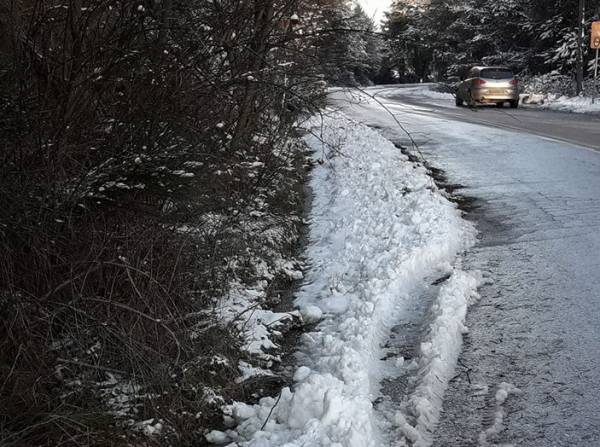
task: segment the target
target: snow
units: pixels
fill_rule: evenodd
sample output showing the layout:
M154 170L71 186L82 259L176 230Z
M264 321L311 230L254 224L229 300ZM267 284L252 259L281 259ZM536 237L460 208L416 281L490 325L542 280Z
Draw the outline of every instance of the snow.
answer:
M508 398L510 394L518 394L522 391L510 383L502 382L498 387L495 396L495 406L492 425L480 434L479 439L479 447L486 447L496 445L489 442L488 437L493 436L499 433L503 430L503 426L504 414L505 414L503 405Z
M296 300L302 318L312 322L321 321L314 330L304 335L292 389L285 387L277 397L262 398L256 406L238 402L224 407L225 416L238 424L234 429L206 434L207 441L235 446L274 447L326 446L377 447L391 444L385 433L393 433L391 423L406 436L421 440L439 413L444 384L435 383L436 376L445 380L451 375L460 346L466 308L474 296L478 281L474 275L462 271L456 262L461 252L473 244L475 232L472 226L461 218L460 211L441 194L423 167L412 163L389 141L373 130L337 113L321 120L315 119L305 126L310 133L306 138L316 161L311 181L314 196L307 253L309 267ZM418 362L422 372L421 386L410 396L411 413L381 414L372 403L379 395L380 383L390 368L382 359L384 343L414 292L432 276L441 272L451 274L432 310L434 316ZM405 367L404 361L395 361L397 369Z
M269 351L278 348L277 344L272 339L273 331L296 318L300 318L299 312L274 312L270 310L261 308L260 305L266 295L267 281L260 281L253 288L239 284L233 283L228 297L221 302L217 310L220 319L234 324L242 331L244 342L242 349L249 353L265 360L279 360L279 358L268 353Z
M479 275L469 274L458 270L441 289L437 300L432 309L435 318L429 329L429 335L425 341L421 343L420 356L418 361L419 381L418 385L403 405L403 410L396 414L396 421L406 437L412 441L414 447L425 447L431 445L432 441L431 435L439 418L444 393L452 376L462 345L462 335L469 330L464 326L468 307L478 296L475 291L481 282ZM411 425L407 421L407 414L415 421Z
M224 433L224 432L216 430L212 430L212 431L205 435L206 440L211 443L216 444L224 444L230 441L229 437Z
M560 111L578 113L589 113L600 114L600 97L593 104L591 97L586 97L582 96L578 97L569 97L552 94L547 94L538 106L539 108Z
M241 383L250 378L260 376L274 376L273 372L267 369L252 366L252 365L244 361L239 361L238 368L242 374L241 376L236 379L236 383Z
M301 382L308 378L311 372L310 368L309 368L305 366L300 366L296 371L293 378L294 382Z
M412 86L401 86L397 88L389 88L377 93L377 97L388 98L400 94L404 96L413 96L417 98L423 98L423 97L436 100L454 101L454 95L450 93L439 92L431 89L436 84L420 84Z
M521 96L521 100L522 104L526 104L537 105L543 104L546 100L546 96L542 94L537 94L533 93L535 94L522 94Z
M136 423L134 426L134 428L143 432L145 436L150 437L155 436L159 436L163 429L163 424L161 421L155 422L155 419L149 419Z
M300 313L304 322L308 324L318 322L322 317L323 313L321 309L317 306L312 305L308 305L301 308Z

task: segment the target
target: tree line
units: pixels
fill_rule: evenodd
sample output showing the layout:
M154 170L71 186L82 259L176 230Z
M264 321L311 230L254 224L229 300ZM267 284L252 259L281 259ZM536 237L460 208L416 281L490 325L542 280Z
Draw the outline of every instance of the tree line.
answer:
M386 41L386 50L378 82L417 82L423 80L441 80L451 76L459 76L472 64L506 65L518 72L533 74L553 73L574 76L577 64L580 0L498 0L493 2L484 0L433 0L416 4L412 1L394 0L383 24L383 34ZM584 68L586 77L591 76L593 52L589 48L589 31L592 20L600 20L600 2L596 0L585 0Z

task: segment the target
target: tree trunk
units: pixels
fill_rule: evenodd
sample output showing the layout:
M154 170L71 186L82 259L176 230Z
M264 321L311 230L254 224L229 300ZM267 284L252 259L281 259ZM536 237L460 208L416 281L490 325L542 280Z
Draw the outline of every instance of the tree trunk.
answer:
M578 96L583 90L583 80L584 76L583 57L583 46L584 36L585 4L585 0L579 0L579 7L577 35L577 50L576 73L576 92Z

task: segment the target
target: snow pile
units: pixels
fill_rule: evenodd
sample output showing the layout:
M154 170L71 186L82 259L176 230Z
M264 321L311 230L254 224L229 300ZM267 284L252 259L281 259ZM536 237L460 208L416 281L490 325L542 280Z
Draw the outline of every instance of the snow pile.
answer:
M314 197L307 256L310 266L296 302L302 316L311 321L321 321L314 331L305 335L293 389L284 388L276 398L262 398L257 406L235 403L227 407L225 422L232 428L224 432L212 431L206 436L210 442L238 446L270 447L331 446L363 447L389 445L383 434L383 418L371 404L379 392L379 384L386 368L382 360L383 344L403 309L402 305L424 280L437 272L452 272L451 278L441 290L427 344L422 347L422 387L411 398L423 419L434 419L439 411L439 393L444 390L434 380L435 376L447 376L459 349L466 306L476 287L476 280L452 266L458 254L474 242L473 227L464 221L455 206L442 196L423 167L412 164L392 143L365 126L337 115L307 124L311 134L305 139L315 152L316 165L311 182ZM425 430L416 425L415 431Z
M585 80L583 84L583 94L579 96L575 96L575 84L571 76L561 74L558 70L542 75L538 75L524 78L521 84L524 90L524 94L521 94L522 104L540 105L540 108L561 111L579 113L600 113L600 106L599 101L592 102L592 94L596 89L593 80Z
M592 98L585 96L571 97L555 95L556 94L548 94L539 105L540 108L561 111L577 113L596 113L600 114L600 98L596 99L595 103L592 103Z
M518 394L522 391L510 383L502 382L498 387L495 397L495 405L493 422L491 426L480 434L479 439L479 447L486 447L497 444L489 444L488 437L498 434L503 430L504 410L503 406L510 394Z
M287 312L275 312L261 307L267 293L268 281L263 280L251 287L233 283L229 292L228 297L220 302L216 311L220 319L236 326L242 334L243 344L241 349L266 361L280 361L279 356L268 353L279 347L273 339L273 334L277 335L277 329L291 324L294 319L301 319L299 311ZM242 372L248 369L240 365ZM250 377L243 373L246 378Z
M421 344L421 352L418 362L418 385L402 405L403 409L396 414L396 422L406 438L410 440L414 447L426 447L432 444L432 434L439 419L443 396L449 381L452 377L462 347L462 335L469 330L464 326L468 307L478 296L476 290L482 279L477 276L457 270L441 289L432 311L434 319L429 329L428 337Z
M414 96L423 97L431 99L444 100L454 100L454 94L432 90L437 87L435 84L421 84L409 87L387 88L376 96L387 98L399 95L406 96Z
M522 104L537 105L544 104L546 100L546 95L533 93L531 94L522 94L521 96L521 100Z

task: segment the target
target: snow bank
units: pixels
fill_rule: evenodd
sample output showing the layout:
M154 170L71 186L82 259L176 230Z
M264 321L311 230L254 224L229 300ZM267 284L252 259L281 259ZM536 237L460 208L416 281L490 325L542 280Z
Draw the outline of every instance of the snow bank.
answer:
M433 84L423 84L409 87L388 88L378 94L378 96L387 97L398 95L423 97L433 99L450 101L454 101L454 94L431 90L436 86Z
M235 403L226 408L226 420L236 427L224 432L211 432L207 437L211 442L236 446L271 447L317 447L321 446L376 447L391 444L385 439L386 419L375 410L372 403L379 393L379 382L384 374L383 345L393 324L404 311L403 304L424 280L439 271L453 272L449 282L441 289L427 345L422 347L422 390L414 393L412 400L429 427L439 410L438 394L443 387L433 383L435 375L448 375L459 348L467 302L475 287L473 278L452 266L458 254L474 241L474 229L460 217L460 213L437 189L423 167L414 165L389 141L365 126L336 115L306 126L312 133L305 139L313 150L316 163L311 182L314 197L307 254L309 267L304 284L297 297L297 304L306 319L321 321L313 332L305 334L292 389L286 388L275 398L262 398L257 406ZM425 428L417 424L413 428L418 437Z
M595 103L592 103L592 98L583 96L577 97L570 97L553 94L527 94L522 96L522 102L525 104L535 105L540 108L544 109L576 113L585 113L600 114L600 98L596 99Z
M549 94L543 104L540 105L540 108L578 113L600 113L600 98L597 99L593 105L592 102L592 98L588 97L572 97L560 96Z
M420 354L417 365L418 371L418 384L402 405L402 410L396 413L396 422L406 438L411 440L413 447L426 447L432 444L432 435L439 418L444 393L453 374L462 347L462 335L468 331L465 324L468 306L479 297L476 291L481 279L476 275L457 270L442 288L432 309L433 319L426 340L421 343Z

